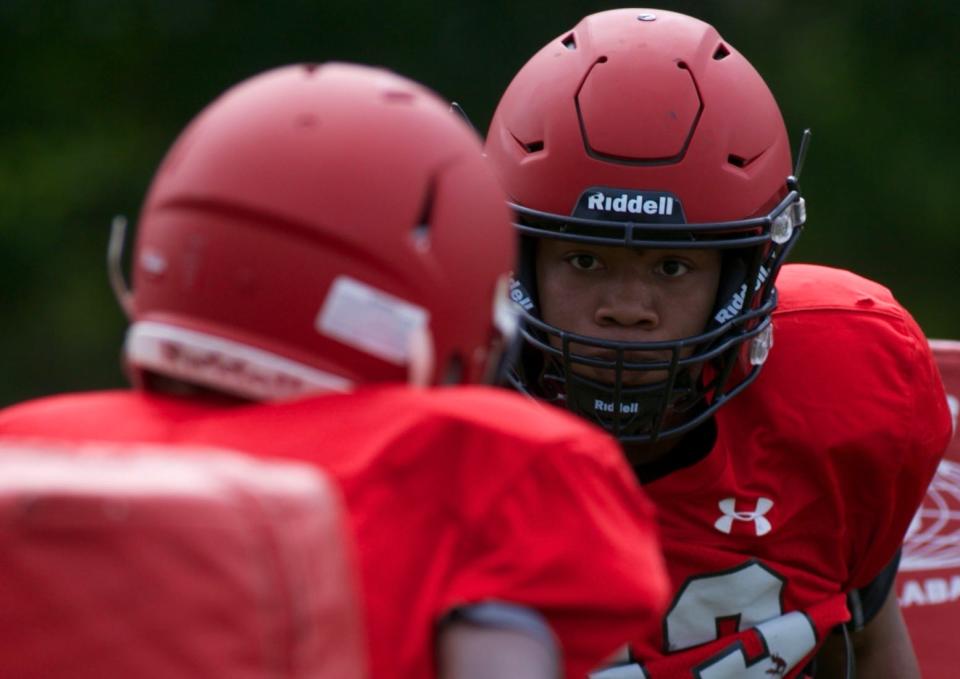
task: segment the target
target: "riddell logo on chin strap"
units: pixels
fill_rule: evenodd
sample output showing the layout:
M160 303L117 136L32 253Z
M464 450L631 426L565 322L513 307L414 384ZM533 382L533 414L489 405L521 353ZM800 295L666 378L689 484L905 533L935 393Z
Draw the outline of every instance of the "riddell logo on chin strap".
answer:
M595 399L594 404L595 411L602 413L614 413L614 404L611 402L607 402L600 399ZM620 403L620 414L638 414L639 410L639 403Z
M590 195L587 200L587 208L593 210L621 213L672 216L674 207L674 199L669 196L660 195L658 199L645 199L642 194L633 196L623 193L616 197L608 196L602 192L597 192Z

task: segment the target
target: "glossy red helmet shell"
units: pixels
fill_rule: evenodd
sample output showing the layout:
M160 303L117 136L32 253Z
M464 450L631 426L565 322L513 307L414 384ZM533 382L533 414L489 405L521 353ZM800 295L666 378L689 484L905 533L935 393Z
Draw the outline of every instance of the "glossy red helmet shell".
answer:
M198 115L181 134L157 172L141 212L133 263L133 291L127 306L133 320L125 352L135 375L147 370L258 399L281 398L319 389L348 389L356 383L387 381L429 383L482 380L501 331L493 320L497 291L515 261L515 240L503 194L484 161L479 140L442 100L420 85L387 71L349 64L289 66L258 75L230 89Z
M738 220L767 212L787 193L785 180L792 172L789 140L780 111L767 85L749 62L706 23L689 16L661 10L623 9L592 14L538 51L517 74L500 101L489 130L486 147L513 202L530 208L569 216L584 189L594 186L670 191L680 198L688 223Z

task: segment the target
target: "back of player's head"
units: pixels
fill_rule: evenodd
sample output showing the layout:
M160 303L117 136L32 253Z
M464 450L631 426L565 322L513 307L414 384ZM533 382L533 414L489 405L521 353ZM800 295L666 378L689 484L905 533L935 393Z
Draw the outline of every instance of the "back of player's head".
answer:
M273 400L320 390L347 390L359 383L389 381L422 384L482 381L495 361L495 348L512 327L503 282L514 262L514 241L504 197L484 161L480 143L471 129L428 89L392 73L361 65L336 64L288 66L258 75L230 89L201 112L180 135L155 175L140 216L133 259L133 285L124 302L132 321L124 350L135 382L152 373L256 400Z

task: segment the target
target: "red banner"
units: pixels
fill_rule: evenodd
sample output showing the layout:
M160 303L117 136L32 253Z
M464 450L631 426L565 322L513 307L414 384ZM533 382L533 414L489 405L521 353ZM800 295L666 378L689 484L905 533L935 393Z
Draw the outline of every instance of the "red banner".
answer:
M922 505L909 529L904 545L903 556L896 584L897 595L915 647L924 679L954 679L960 675L960 644L957 630L960 626L960 438L957 421L960 404L960 341L931 340L946 390L954 425L954 436L932 482Z

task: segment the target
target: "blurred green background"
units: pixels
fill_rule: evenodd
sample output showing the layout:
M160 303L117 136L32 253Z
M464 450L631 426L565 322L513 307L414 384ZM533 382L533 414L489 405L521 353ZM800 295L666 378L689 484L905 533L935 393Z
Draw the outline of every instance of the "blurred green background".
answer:
M559 1L447 3L382 3L306 0L266 3L217 0L0 0L0 405L55 391L123 385L118 359L125 321L113 300L103 264L110 218L119 212L135 217L153 170L185 122L229 85L267 68L296 61L350 60L389 66L462 103L478 127L485 130L499 95L517 69L545 42L569 28L583 15L621 4ZM714 24L762 73L779 100L795 142L804 126L812 127L815 136L802 178L811 220L793 259L844 266L884 282L909 307L930 336L960 338L960 274L955 260L960 250L960 226L950 210L960 186L960 57L960 5L952 2L802 2L766 1L661 2L658 6L694 14Z

